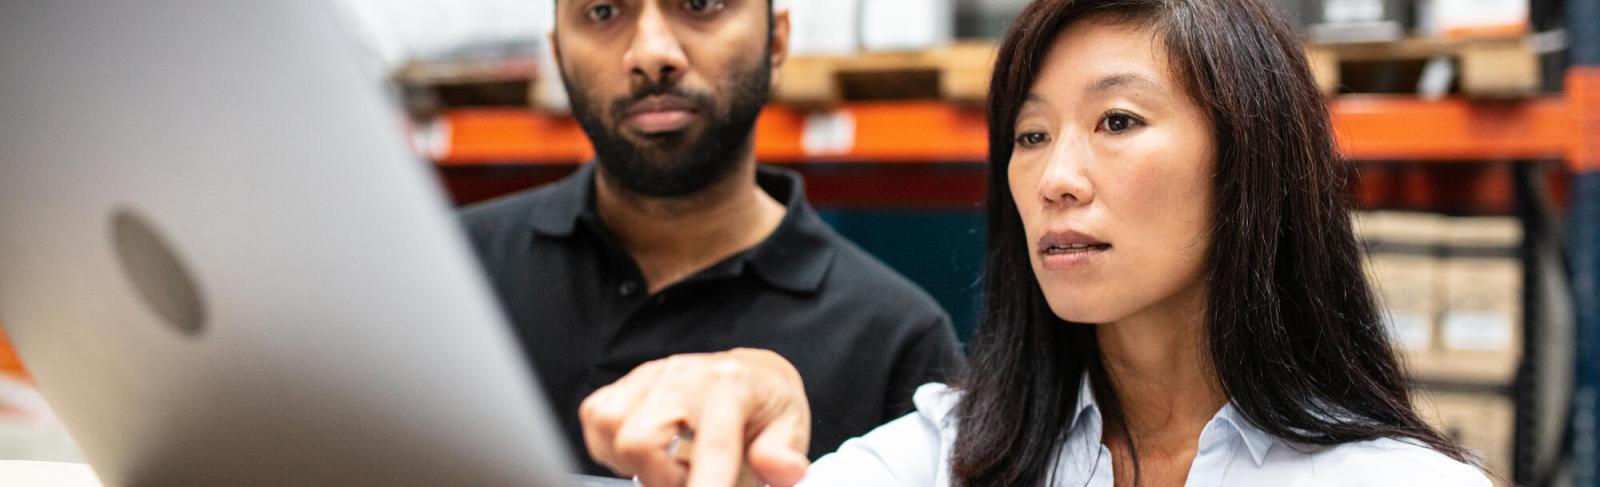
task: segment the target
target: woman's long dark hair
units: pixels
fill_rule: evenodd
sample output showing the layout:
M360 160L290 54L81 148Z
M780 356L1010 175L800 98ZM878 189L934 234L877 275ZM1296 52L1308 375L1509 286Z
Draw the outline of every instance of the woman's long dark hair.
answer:
M1103 375L1093 327L1065 323L1051 312L1030 266L1024 229L1007 182L1017 116L1056 37L1071 23L1097 16L1152 28L1165 43L1174 73L1214 123L1217 160L1213 184L1211 243L1206 265L1208 351L1221 389L1242 415L1263 431L1294 443L1325 445L1387 437L1413 440L1460 461L1467 459L1462 449L1423 422L1410 401L1404 372L1397 361L1361 267L1361 252L1352 234L1346 183L1348 167L1336 156L1326 109L1297 39L1268 0L1036 0L1021 15L1001 45L988 104L989 151L988 226L984 319L974 343L974 365L962 384L964 397L956 411L960 429L952 457L953 476L964 486L1018 486L1043 484L1068 426L1083 372Z

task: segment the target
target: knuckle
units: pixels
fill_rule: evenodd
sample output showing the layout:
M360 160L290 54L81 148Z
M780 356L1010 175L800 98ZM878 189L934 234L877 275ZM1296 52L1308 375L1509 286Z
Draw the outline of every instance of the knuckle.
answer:
M620 425L620 421L615 419L607 418L592 420L585 420L582 425L587 434L591 434L601 441L609 442L614 444L617 438L616 434Z
M647 361L636 369L641 371L646 370L652 370L665 367L672 363L674 363L677 357L675 356L669 356L663 358Z
M737 452L741 450L742 444L737 439L730 436L720 435L708 437L697 438L697 448L702 448L710 451Z
M742 379L746 376L747 372L741 363L731 357L718 359L710 365L709 372L712 378L720 382L736 382Z
M654 442L650 440L648 436L640 434L636 432L624 430L615 436L614 449L621 457L632 459L639 459L645 457L654 450Z
M593 414L598 421L609 424L620 422L626 418L630 412L626 405L613 403L602 403L596 405L593 410Z
M604 391L603 389L591 395L581 402L578 409L580 420L586 423L597 418L599 411L601 400L601 396Z

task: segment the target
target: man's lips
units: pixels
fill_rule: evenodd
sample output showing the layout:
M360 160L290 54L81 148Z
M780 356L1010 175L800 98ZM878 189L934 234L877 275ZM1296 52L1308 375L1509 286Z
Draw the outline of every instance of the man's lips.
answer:
M635 131L648 135L656 135L680 131L692 124L698 115L698 110L690 100L674 96L666 95L648 97L630 105L624 114L624 123Z

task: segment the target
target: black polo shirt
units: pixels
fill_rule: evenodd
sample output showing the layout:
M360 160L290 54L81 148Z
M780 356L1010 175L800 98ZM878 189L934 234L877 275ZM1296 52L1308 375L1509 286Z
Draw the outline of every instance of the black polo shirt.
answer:
M761 166L757 176L759 186L788 209L776 232L762 242L651 296L636 264L605 227L594 208L594 164L587 164L572 176L551 185L478 205L462 212L463 223L552 404L574 453L590 474L610 473L587 458L577 413L579 403L598 388L611 383L644 362L682 353L715 352L744 346L772 350L791 360L803 377L814 419L811 458L834 451L842 442L912 410L911 394L920 384L942 380L965 364L947 314L922 290L831 230L806 202L800 176L791 171ZM907 242L913 246L938 242Z

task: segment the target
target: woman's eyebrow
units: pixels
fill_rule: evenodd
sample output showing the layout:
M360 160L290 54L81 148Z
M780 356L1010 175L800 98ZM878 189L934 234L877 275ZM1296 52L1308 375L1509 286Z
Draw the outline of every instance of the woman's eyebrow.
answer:
M1017 113L1019 117L1042 110L1046 110L1050 105L1048 101L1041 95L1037 93L1030 93L1019 107Z
M1091 97L1102 95L1108 92L1126 89L1141 89L1163 94L1164 91L1159 84L1141 75L1130 73L1120 73L1102 77L1086 90L1086 95Z

